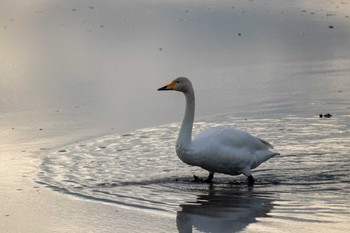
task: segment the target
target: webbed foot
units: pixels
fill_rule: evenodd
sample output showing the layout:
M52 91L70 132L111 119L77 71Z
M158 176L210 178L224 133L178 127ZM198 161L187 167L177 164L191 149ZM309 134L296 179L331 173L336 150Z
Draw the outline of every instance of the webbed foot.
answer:
M193 175L194 180L191 182L203 182L203 179L198 177L199 176Z
M193 182L201 182L208 183L212 183L212 180L214 176L214 172L210 172L207 178L204 180L201 178L195 175L193 175L193 179L194 178Z

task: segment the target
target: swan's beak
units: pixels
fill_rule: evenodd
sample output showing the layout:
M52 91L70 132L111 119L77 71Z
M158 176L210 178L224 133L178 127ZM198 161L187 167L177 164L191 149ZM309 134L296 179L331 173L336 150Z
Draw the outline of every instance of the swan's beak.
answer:
M176 85L176 81L173 81L173 82L165 86L158 89L158 91L167 90L173 90L174 86Z

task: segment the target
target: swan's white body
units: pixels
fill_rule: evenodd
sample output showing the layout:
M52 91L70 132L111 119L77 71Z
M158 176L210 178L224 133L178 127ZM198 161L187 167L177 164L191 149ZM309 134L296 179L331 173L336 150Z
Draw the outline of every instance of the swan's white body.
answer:
M175 90L183 92L186 98L186 108L184 117L176 145L176 153L181 160L189 165L198 166L210 172L207 181L211 181L215 172L233 175L243 174L247 176L250 183L255 183L251 173L251 169L255 168L265 161L279 154L268 149L273 148L268 142L253 136L246 132L226 127L215 127L202 131L192 142L192 132L195 108L195 100L194 93L191 82L186 78L181 77L176 79L170 84L157 90Z

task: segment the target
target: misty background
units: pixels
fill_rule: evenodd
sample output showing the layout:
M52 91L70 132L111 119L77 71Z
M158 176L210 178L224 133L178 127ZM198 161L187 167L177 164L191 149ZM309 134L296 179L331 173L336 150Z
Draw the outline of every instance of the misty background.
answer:
M282 108L284 112L292 111L302 103L306 106L322 104L324 100L317 97L330 91L335 93L334 100L343 99L350 94L342 91L342 86L350 86L345 74L349 73L350 57L350 5L348 1L278 1L241 0L237 1L111 1L87 1L83 0L67 1L2 1L0 5L0 95L1 126L6 129L19 128L92 128L102 130L127 130L179 121L183 114L184 98L177 93L157 93L157 89L179 76L189 77L194 85L197 101L197 117L219 114L236 114L242 111L264 111L268 108L277 111Z

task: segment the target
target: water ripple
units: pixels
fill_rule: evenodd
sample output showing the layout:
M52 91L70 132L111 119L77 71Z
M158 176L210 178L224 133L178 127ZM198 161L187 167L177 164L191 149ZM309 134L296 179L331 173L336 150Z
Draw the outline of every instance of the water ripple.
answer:
M247 191L244 176L215 175L213 187L192 182L192 175L207 176L206 171L183 164L176 156L174 146L179 128L179 124L173 124L137 130L128 134L114 134L67 146L46 155L43 159L38 176L38 182L63 193L72 194L85 198L132 207L164 212L177 213L179 223L191 213L205 218L209 209L215 210L212 214L237 218L237 213L243 211L244 215L256 218L260 216L272 216L293 221L327 222L326 218L330 213L338 215L348 210L347 204L349 200L350 186L348 147L350 140L348 136L349 128L349 116L326 119L310 117L287 116L277 119L254 119L234 118L230 116L215 116L217 117L197 122L194 127L194 133L218 124L236 127L270 141L281 155L266 162L253 172L257 180L254 190ZM244 213L247 206L252 210ZM289 214L294 212L295 216Z

